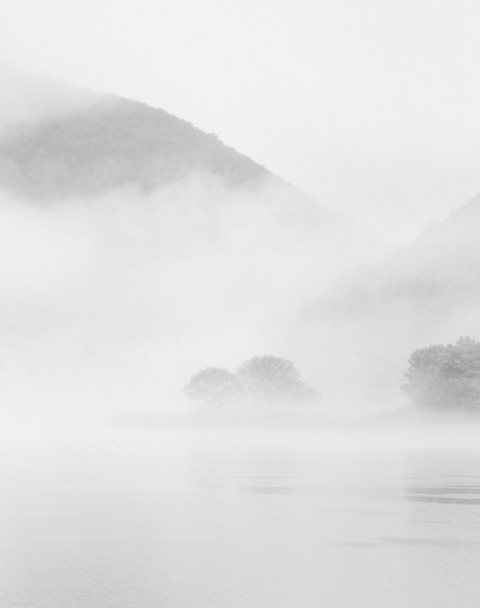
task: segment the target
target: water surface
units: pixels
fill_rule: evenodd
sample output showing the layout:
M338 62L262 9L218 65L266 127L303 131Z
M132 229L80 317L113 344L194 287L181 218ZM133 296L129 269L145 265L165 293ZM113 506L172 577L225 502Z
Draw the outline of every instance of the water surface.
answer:
M4 434L0 451L0 605L10 608L319 608L477 606L480 595L480 459L474 434L468 440L436 445L417 437L415 441L364 434L310 430L166 430Z

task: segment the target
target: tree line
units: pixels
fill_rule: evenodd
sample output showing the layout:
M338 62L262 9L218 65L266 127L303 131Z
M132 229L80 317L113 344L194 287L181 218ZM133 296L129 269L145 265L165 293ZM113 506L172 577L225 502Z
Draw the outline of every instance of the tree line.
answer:
M283 406L315 405L319 399L319 393L303 381L300 373L292 362L272 355L254 357L242 363L235 373L222 368L208 367L195 374L184 388L185 394L197 403L211 410L224 411L253 406L257 408ZM480 412L480 342L468 337L461 337L453 344L437 344L415 350L410 356L405 374L406 383L400 388L417 408L433 411L443 411Z

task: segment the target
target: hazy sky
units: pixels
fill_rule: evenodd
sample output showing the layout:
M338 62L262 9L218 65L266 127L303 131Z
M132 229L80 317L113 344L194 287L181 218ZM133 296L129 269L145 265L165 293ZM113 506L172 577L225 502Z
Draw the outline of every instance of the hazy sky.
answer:
M480 33L480 4L469 0L406 0L400 3L389 0L242 0L134 0L3 0L0 10L0 58L12 64L47 73L71 83L140 100L165 109L207 131L217 133L224 142L245 153L332 208L363 218L401 237L413 234L424 222L444 215L480 190Z

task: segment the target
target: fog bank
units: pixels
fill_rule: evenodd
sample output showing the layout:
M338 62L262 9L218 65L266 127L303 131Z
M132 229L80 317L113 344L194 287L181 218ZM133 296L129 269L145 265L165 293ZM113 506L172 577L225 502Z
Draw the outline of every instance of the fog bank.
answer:
M218 178L197 175L144 196L131 187L92 200L70 199L42 205L3 194L0 205L1 257L9 262L0 269L0 316L2 374L0 390L6 416L99 417L128 412L177 410L183 408L181 390L192 374L207 365L236 368L243 360L257 354L291 355L286 338L295 325L300 307L327 292L343 272L380 256L385 244L372 242L357 225L320 213L313 204L293 203L275 182L255 191L227 189ZM307 380L316 385L316 377Z

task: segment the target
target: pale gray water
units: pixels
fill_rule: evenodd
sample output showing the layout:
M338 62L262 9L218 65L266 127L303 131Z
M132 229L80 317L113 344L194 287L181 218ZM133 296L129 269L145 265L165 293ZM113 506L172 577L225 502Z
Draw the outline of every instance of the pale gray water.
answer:
M0 606L7 608L294 608L473 607L480 603L480 451L475 450L475 436L444 448L424 447L424 439L394 441L388 437L336 433L235 431L111 431L104 433L60 434L5 434L0 451Z

